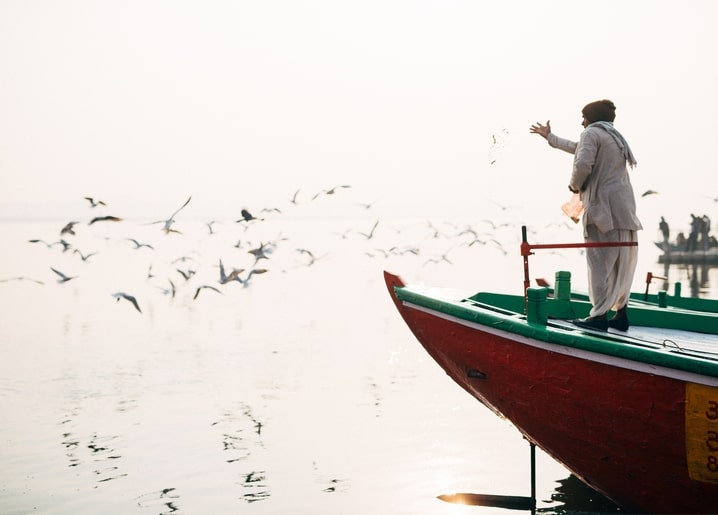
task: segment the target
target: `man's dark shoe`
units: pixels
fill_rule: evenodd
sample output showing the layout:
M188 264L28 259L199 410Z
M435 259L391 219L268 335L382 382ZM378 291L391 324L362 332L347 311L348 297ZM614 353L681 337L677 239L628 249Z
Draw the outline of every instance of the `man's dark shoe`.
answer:
M627 307L625 306L619 309L616 313L608 322L608 326L614 329L624 332L628 330L630 326L629 320L627 316Z
M572 323L577 326L582 328L603 331L607 331L608 329L609 323L605 314L602 315L572 320Z

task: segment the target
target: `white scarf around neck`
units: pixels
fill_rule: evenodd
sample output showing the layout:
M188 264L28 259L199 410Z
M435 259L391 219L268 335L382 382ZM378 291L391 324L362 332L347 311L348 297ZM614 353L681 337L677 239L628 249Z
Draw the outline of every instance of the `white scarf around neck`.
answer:
M615 129L612 122L602 121L598 121L589 125L589 127L594 126L600 127L608 132L615 140L622 152L624 157L632 169L636 166L637 162L627 142L620 132Z

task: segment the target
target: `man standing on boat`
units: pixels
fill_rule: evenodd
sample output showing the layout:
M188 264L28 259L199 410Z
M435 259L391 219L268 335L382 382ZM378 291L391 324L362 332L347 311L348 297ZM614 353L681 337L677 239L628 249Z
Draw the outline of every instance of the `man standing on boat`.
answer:
M664 250L667 251L669 250L670 229L668 224L664 217L662 216L659 223L659 228L663 236Z
M544 125L537 123L530 127L530 132L543 136L552 147L563 150L574 155L573 170L568 187L571 192L579 193L584 207L583 224L585 241L589 243L637 242L636 232L643 228L636 214L636 202L627 167L633 168L637 163L625 138L614 128L615 106L611 100L600 100L587 104L582 111L584 128L577 142L561 138L551 132L550 120ZM589 317L572 321L576 326L606 331L610 327L624 331L628 329L627 305L637 262L637 246L606 247L586 247L588 271L589 295L592 305ZM608 321L607 314L610 309L616 310L614 317Z

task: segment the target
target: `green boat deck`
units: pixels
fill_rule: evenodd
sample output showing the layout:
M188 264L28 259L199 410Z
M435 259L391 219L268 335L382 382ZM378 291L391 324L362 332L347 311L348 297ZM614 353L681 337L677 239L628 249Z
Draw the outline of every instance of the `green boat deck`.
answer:
M604 354L711 377L718 378L718 310L709 311L718 305L718 301L705 299L699 311L672 306L662 298L661 305L633 298L629 301L628 310L631 327L627 332L611 330L605 332L583 330L571 324L570 320L587 316L592 306L585 296L572 294L564 285L557 285L556 291L545 288L528 288L527 296L482 292L469 296L436 288L420 286L407 286L396 288L396 295L401 301L435 311L472 323L536 340Z

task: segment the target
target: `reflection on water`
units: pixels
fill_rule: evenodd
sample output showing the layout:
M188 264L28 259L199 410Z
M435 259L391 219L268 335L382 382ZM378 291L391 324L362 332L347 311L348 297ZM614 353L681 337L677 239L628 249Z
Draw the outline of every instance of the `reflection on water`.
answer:
M663 266L663 275L666 279L661 281L661 288L673 294L678 283L680 283L680 287L681 295L693 297L715 298L715 295L711 293L718 287L718 265L706 263L674 264L665 263Z
M225 461L238 467L238 483L242 488L241 499L249 503L267 499L270 495L270 490L267 478L268 473L264 470L257 470L244 464L252 455L265 446L262 436L263 422L253 415L251 406L240 401L235 410L224 412L218 421L211 423L211 426L221 431L222 451L228 454Z
M538 509L536 513L548 513L560 515L565 514L577 515L580 514L600 514L623 513L623 510L609 499L592 489L586 485L574 475L571 475L566 478L557 481L558 485L551 496L551 500L560 503L550 508L542 509Z
M159 515L163 515L178 512L180 509L177 503L177 499L180 497L176 492L176 488L166 488L161 490L141 495L136 499L137 505L141 508L147 508L160 509Z
M246 493L242 494L242 498L249 503L266 499L270 495L266 479L266 471L253 471L243 476L242 486L246 489Z
M449 503L469 506L490 507L549 515L609 514L618 513L624 513L624 510L609 499L589 487L572 474L567 477L556 481L558 485L551 494L550 500L553 504L549 507L536 507L531 497L468 493L444 494L438 497L443 501Z

